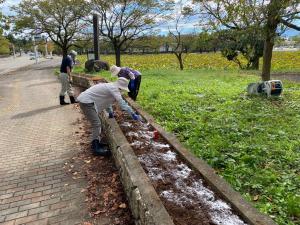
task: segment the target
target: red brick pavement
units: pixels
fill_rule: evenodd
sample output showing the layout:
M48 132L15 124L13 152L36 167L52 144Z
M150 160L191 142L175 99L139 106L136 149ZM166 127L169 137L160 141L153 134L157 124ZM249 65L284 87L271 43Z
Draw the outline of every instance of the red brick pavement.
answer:
M66 174L63 167L66 160L70 159L80 149L74 142L74 125L79 115L74 109L72 105L63 106L58 105L59 84L52 70L44 68L42 64L39 68L31 69L24 71L19 71L9 75L0 77L0 202L0 225L36 224L40 225L47 224L79 224L89 218L84 203L85 195L80 192L85 183L81 180L74 180Z

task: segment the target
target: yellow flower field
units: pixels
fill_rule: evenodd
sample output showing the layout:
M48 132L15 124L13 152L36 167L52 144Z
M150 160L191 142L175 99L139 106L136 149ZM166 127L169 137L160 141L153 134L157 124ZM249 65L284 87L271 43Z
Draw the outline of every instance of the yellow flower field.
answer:
M148 54L144 55L123 55L121 59L122 66L126 66L134 68L142 71L150 69L178 69L178 64L175 55L171 54ZM238 65L231 61L229 61L225 58L221 56L221 53L204 53L202 54L192 53L187 55L185 59L185 69L238 69ZM272 69L274 71L300 71L300 52L299 51L295 52L273 52ZM114 55L101 55L100 58L105 61L109 62L110 65L115 63ZM78 57L83 64L87 59L85 55L83 55ZM262 58L261 60L260 67L262 64Z

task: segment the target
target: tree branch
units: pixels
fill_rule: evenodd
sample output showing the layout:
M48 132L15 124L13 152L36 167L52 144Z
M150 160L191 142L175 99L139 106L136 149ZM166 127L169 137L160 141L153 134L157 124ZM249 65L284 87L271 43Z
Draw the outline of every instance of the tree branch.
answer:
M280 22L286 26L290 28L294 29L298 31L300 31L300 27L287 21L288 20L281 19Z

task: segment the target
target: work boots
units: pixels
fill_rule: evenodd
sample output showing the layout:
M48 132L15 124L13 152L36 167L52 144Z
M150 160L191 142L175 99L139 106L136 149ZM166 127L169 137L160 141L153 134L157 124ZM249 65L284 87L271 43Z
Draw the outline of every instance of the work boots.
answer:
M71 104L77 103L79 102L75 100L74 96L69 96Z
M60 105L67 105L70 104L64 101L64 96L59 96L60 101Z
M100 141L96 139L92 141L92 151L94 155L101 156L110 156L111 154L111 153L106 147L105 149L105 145L104 145L99 142Z

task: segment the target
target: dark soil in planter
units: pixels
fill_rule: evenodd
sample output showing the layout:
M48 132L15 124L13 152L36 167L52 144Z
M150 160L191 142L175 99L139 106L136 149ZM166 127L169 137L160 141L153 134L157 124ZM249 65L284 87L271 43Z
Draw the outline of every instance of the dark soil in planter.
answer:
M176 152L173 147L169 145L167 141L160 137L153 139L153 134L154 130L152 126L144 122L133 121L126 113L117 108L115 109L115 117L127 139L134 150L141 164L161 199L176 225L245 225L241 218L234 212L230 205L217 196L205 182L199 173L192 170L188 165Z

